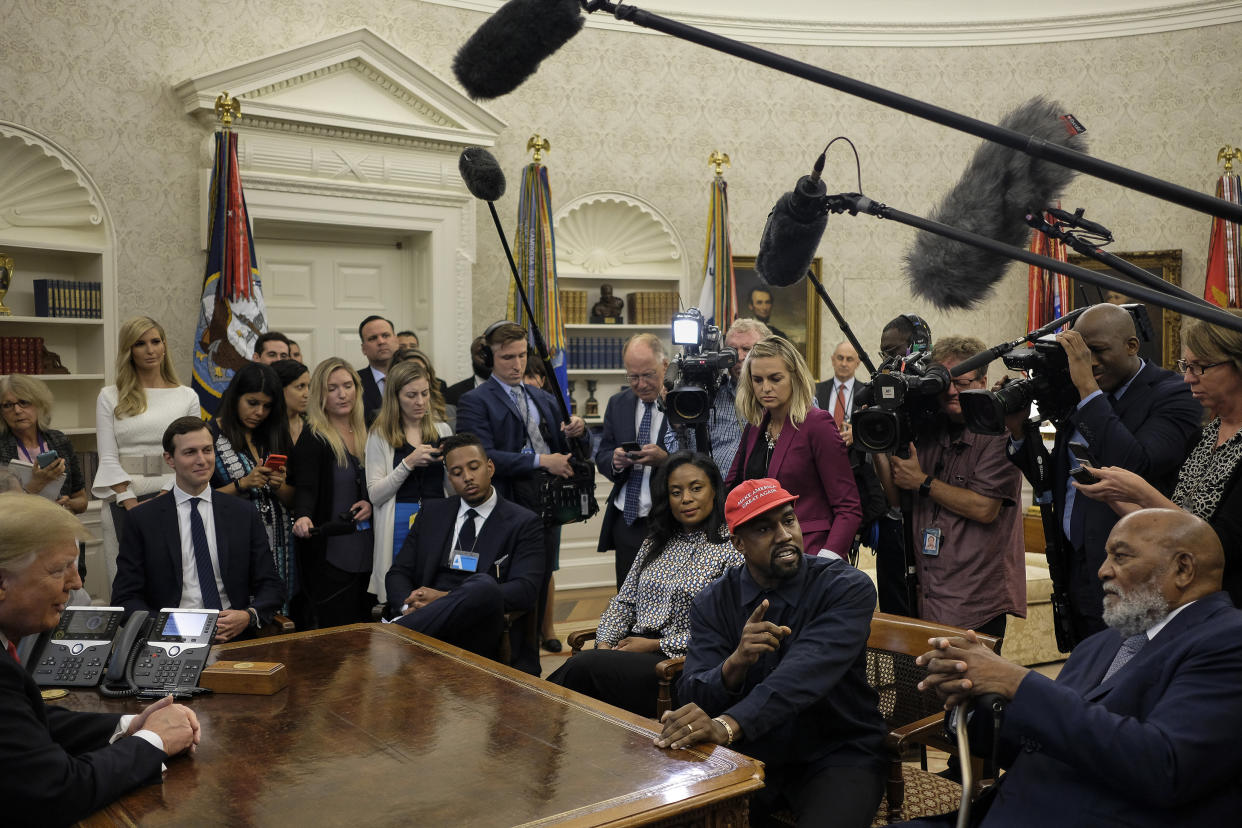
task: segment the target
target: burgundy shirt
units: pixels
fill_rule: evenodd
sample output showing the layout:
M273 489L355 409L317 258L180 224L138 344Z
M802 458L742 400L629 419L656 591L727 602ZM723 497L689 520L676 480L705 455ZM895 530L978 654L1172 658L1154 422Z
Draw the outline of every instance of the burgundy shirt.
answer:
M937 504L931 497L914 497L912 533L919 579L920 619L967 628L979 626L1003 613L1026 617L1025 545L1022 525L1021 472L1006 456L1007 436L982 435L966 430L953 442L946 431L917 443L918 458L926 474L951 485L1002 500L1002 506L994 522L986 524L971 520ZM939 556L930 556L923 552L924 529L940 528L941 535Z

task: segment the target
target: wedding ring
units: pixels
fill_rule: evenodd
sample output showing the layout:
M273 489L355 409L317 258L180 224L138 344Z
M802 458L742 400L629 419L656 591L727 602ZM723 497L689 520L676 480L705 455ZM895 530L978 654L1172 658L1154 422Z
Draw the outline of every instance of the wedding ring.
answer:
M694 731L694 726L691 724L687 724L688 732L689 733L695 732Z

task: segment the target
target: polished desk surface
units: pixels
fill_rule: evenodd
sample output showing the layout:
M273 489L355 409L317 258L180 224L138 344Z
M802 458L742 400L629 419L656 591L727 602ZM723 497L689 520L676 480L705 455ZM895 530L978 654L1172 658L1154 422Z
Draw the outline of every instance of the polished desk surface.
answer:
M283 662L289 671L289 686L272 696L214 695L191 700L204 732L195 756L171 758L163 783L140 788L87 820L86 825L418 825L422 826L639 825L745 798L762 785L761 765L727 749L659 750L652 745L654 723L394 625L362 624L215 647L212 658ZM64 701L72 709L135 712L138 702L104 700L92 691L77 691Z

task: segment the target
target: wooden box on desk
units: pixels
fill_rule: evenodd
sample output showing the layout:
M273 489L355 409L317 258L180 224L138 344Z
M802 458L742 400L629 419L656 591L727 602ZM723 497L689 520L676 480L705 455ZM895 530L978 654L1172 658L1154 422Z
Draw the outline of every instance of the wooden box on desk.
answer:
M233 661L218 661L203 670L200 676L200 685L218 693L258 695L272 695L284 688L288 682L288 673L283 663L275 662Z

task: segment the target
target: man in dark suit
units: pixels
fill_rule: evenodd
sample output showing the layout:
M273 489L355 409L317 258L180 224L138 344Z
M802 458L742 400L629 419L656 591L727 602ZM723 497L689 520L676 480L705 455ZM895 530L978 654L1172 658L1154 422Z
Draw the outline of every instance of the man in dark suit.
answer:
M492 372L490 379L462 396L458 403L456 431L476 434L496 467L493 483L502 495L540 515L539 470L567 479L573 474L570 462L571 440L579 440L585 435L585 422L575 414L568 423L561 423L559 406L551 393L523 383L529 348L526 329L508 321L492 325L485 333L486 359ZM547 527L544 536L545 565L539 603L539 627L546 630L548 583L558 564L560 527ZM560 642L550 637L546 642L554 652L560 649Z
M488 347L480 334L472 343L470 349L472 369L472 374L464 379L447 387L444 393L447 405L456 406L464 394L482 385L491 376L491 369L486 363L483 350Z
M87 536L74 514L34 494L0 494L0 768L0 822L7 826L67 825L86 817L141 784L159 781L161 763L198 743L201 729L193 711L165 697L133 716L72 712L57 705L45 706L36 682L15 657L15 643L55 628L71 592L83 586L77 570L78 540Z
M663 447L668 422L658 404L664 395L664 378L668 364L661 341L655 335L647 333L634 335L624 345L622 359L629 386L610 397L605 410L603 433L595 461L599 471L613 483L604 515L597 550L603 552L614 549L616 583L619 590L647 534L651 499L650 482L655 470L669 455ZM638 450L626 451L625 443L638 444Z
M1204 521L1180 510L1145 510L1125 516L1113 529L1099 574L1105 594L1104 616L1109 628L1086 639L1074 650L1055 681L995 655L973 637L931 640L935 648L918 659L931 671L923 683L951 705L993 693L1008 701L1000 717L997 760L1007 769L987 802L978 802L972 824L987 826L1206 826L1235 824L1242 809L1242 753L1235 748L1242 718L1237 689L1242 672L1242 614L1220 588L1225 559L1219 539ZM992 715L971 716L972 745L990 748ZM954 815L947 816L915 825L954 825Z
M1095 466L1119 466L1141 475L1165 494L1170 493L1194 438L1198 436L1203 410L1179 375L1139 359L1139 343L1132 317L1123 308L1106 303L1093 306L1078 318L1072 330L1056 336L1067 355L1070 375L1080 399L1076 408L1058 427L1052 458L1054 511L1070 554L1069 609L1077 641L1103 629L1101 584L1095 575L1104 559L1104 545L1118 517L1108 503L1082 496L1071 486L1069 442L1085 444ZM1032 473L1027 452L1022 451L1023 429L1029 409L1012 414L1006 421L1014 440L1009 445L1009 456L1030 477Z
M365 318L359 325L359 335L361 343L361 349L368 361L368 365L360 367L358 371L362 388L365 420L368 427L373 423L381 405L386 375L390 367L392 358L397 349L398 345L394 327L390 321L378 315L372 315Z
M848 448L852 445L852 432L850 428L855 398L856 384L855 374L860 362L859 355L849 341L842 341L836 347L831 357L834 377L816 384L814 392L818 406L832 413L843 440Z
M250 635L270 620L283 601L283 588L275 568L266 531L257 510L249 502L212 491L209 484L215 465L214 444L206 423L193 416L174 419L163 435L164 459L175 472L175 485L167 495L151 499L129 512L120 546L117 575L112 586L112 604L125 607L127 616L137 609L155 613L165 607L219 609L216 642L223 642Z
M505 612L533 612L543 576L543 527L536 514L501 497L491 483L495 468L476 435L459 433L443 440L442 451L448 476L457 496L426 501L385 580L391 614L400 616L395 622L489 658L496 658ZM538 642L528 640L519 624L511 629L514 666L539 676Z

